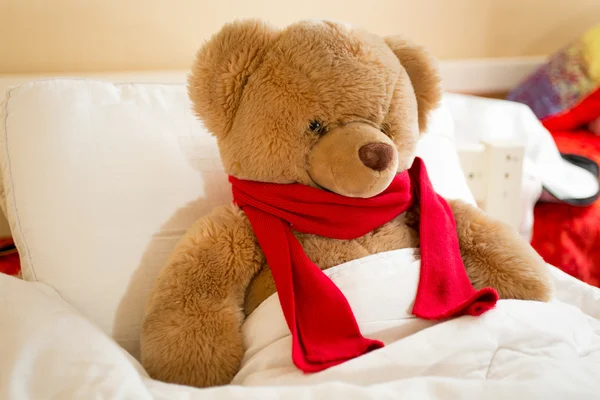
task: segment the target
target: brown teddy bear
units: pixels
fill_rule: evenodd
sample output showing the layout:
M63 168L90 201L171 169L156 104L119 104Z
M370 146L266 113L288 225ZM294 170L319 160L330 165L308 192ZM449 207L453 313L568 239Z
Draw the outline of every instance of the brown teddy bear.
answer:
M415 155L417 140L426 129L429 114L437 106L441 96L439 77L432 59L425 50L399 37L382 37L332 22L300 22L281 30L255 20L227 24L200 49L189 78L189 94L198 117L217 138L222 161L234 188L235 205L223 206L195 223L181 240L155 283L144 319L141 338L142 363L153 379L201 387L228 384L239 370L244 351L241 326L247 316L278 288L282 307L294 339L294 361L303 371L317 371L339 362L336 353L346 360L382 346L361 336L341 295L319 275L321 270L376 253L411 247L428 246L429 268L439 268L433 275L455 279L443 271L459 267L469 286L464 295L452 293L456 284L435 283L431 296L447 295L434 305L421 305L420 315L426 318L443 318L467 312L475 316L493 306L495 293L501 298L548 301L552 289L543 260L516 232L462 201L441 199L431 192L424 167ZM291 202L297 207L299 192L311 207L281 211ZM462 305L451 313L444 303L458 296ZM306 305L318 310L316 320L306 322ZM315 282L319 289L307 294L307 282ZM376 206L370 215L361 213L366 204ZM338 234L325 235L338 225L345 227ZM337 326L325 328L327 318L335 318ZM334 210L353 210L340 218ZM332 226L318 222L317 217L334 222ZM432 233L431 224L447 229ZM431 307L447 308L427 314ZM420 200L410 201L412 192ZM308 229L315 222L320 228ZM334 347L332 356L326 346Z

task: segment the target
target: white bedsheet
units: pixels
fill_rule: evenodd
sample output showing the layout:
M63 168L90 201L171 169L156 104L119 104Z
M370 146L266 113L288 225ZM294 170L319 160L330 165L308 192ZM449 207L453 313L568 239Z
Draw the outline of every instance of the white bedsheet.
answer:
M600 392L600 291L583 283L550 266L556 285L555 301L548 303L501 301L495 309L478 318L464 317L436 324L417 320L409 315L418 275L418 252L411 248L373 256L341 265L328 272L349 299L364 333L383 340L387 347L315 375L303 375L294 369L289 358L289 336L284 326L275 296L271 297L253 313L244 326L244 334L249 347L243 368L236 378L236 385L203 390L151 381L137 362L99 329L79 314L45 284L25 282L0 274L0 399L87 399L92 398L115 399L277 399L372 399L395 398L442 399L496 399L507 398L530 399L597 399Z

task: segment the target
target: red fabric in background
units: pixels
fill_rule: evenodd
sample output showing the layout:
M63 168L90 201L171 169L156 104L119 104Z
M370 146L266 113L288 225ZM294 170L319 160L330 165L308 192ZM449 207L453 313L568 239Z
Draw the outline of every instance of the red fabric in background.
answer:
M15 276L19 274L20 270L20 262L19 255L16 249L14 249L14 243L12 238L0 238L0 273L2 273ZM8 251L5 249L10 249Z
M538 203L534 210L534 223L532 245L547 262L559 268L565 272L593 286L600 287L600 199L590 206L581 207L564 204L544 203ZM587 157L600 164L600 137L584 130L557 131L551 132L561 153L575 154ZM567 120L559 122L567 126ZM574 113L578 118L581 113ZM554 123L559 124L557 119Z
M590 206L581 207L564 204L542 203L537 204L534 210L533 236L531 244L548 263L556 266L570 275L594 286L600 287L600 199ZM600 116L600 89L598 89L569 111L544 119L543 124L551 133L561 153L575 154L590 158L600 165L600 138L587 130L586 125Z
M573 108L565 112L546 118L542 121L544 125L550 132L565 133L576 131L584 129L587 124L600 117L600 87L585 98Z
M531 244L546 261L567 273L593 286L600 287L600 199L588 206L575 206L566 204L546 203L538 203L534 210L534 220L533 235ZM544 119L542 122L552 135L561 153L580 155L591 159L600 165L600 137L587 130L587 124L600 117L600 88L593 92L570 110Z

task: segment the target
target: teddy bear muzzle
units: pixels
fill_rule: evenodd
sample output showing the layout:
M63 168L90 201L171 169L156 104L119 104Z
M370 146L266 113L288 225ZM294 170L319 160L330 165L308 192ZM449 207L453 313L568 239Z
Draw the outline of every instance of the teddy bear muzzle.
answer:
M385 190L389 185L397 172L398 166L398 151L391 139L375 127L367 123L355 122L338 127L331 130L321 137L312 149L308 157L308 172L312 180L321 187L341 195L352 197L366 198L374 196Z

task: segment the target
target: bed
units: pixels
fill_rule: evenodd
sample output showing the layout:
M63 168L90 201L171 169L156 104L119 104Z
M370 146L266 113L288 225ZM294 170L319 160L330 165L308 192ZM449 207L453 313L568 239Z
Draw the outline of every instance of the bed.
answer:
M300 375L282 349L289 339L275 297L271 297L249 317L243 328L248 353L233 385L203 390L152 381L139 364L139 328L150 286L179 238L194 221L215 206L232 201L215 142L191 114L184 83L185 73L146 76L131 82L131 76L83 78L22 79L8 94L0 115L1 206L19 251L23 280L0 273L0 398L211 399L326 398L371 399L407 397L425 399L477 398L559 398L596 399L600 389L597 373L600 363L600 291L548 264L555 287L553 301L546 303L504 300L482 318L464 317L437 323L418 320L407 313L417 286L419 262L418 248L379 254L332 268L329 273L351 302L361 329L386 342L385 348L318 374ZM426 163L435 189L446 197L459 198L497 213L518 229L528 225L521 216L533 211L533 203L524 201L536 193L524 179L506 179L507 201L514 205L507 214L488 201L496 186L488 184L497 165L531 176L529 166L541 154L554 154L555 147L533 150L526 140L498 141L499 137L467 138L462 116L484 106L500 119L524 113L503 103L479 103L479 99L448 94L417 150ZM517 139L533 125L524 116L512 139ZM580 172L567 166L557 174L567 180ZM505 164L507 157L484 157L517 153L516 163ZM356 294L356 282L365 289Z

